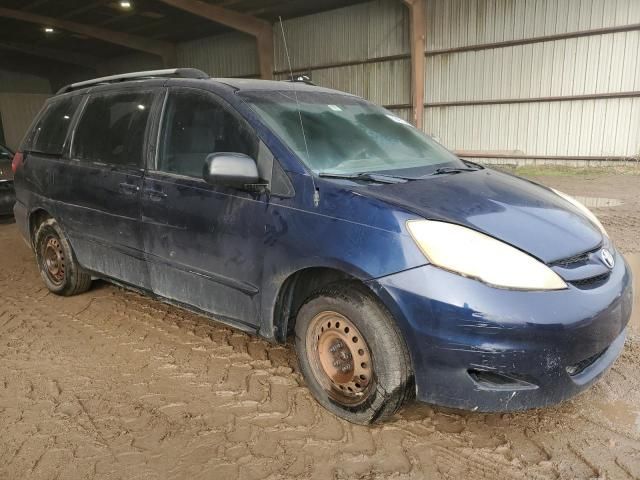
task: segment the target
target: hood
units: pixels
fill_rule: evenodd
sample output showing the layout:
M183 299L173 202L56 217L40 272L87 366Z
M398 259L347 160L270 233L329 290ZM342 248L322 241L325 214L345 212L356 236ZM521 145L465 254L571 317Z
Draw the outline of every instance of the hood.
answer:
M11 160L2 158L0 158L0 182L8 180L13 180L13 174L11 166Z
M602 233L571 204L546 188L526 180L490 169L429 177L421 180L395 184L357 186L355 190L364 195L377 198L393 205L404 208L426 219L450 222L472 228L510 244L548 263L567 258L597 248L602 242Z

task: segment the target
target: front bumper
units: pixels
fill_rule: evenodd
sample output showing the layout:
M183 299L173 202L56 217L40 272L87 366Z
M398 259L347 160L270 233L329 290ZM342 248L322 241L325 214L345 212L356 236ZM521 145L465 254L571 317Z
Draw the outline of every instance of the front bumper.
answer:
M16 200L15 191L13 181L0 181L0 216L11 215L13 211L13 206Z
M630 318L633 294L630 270L622 256L616 252L616 263L607 281L593 288L583 289L572 286L563 291L527 292L497 289L429 265L370 281L371 288L375 290L397 320L406 340L413 362L418 400L450 407L489 412L518 410L544 406L560 402L582 391L595 382L618 357L624 345L626 326Z

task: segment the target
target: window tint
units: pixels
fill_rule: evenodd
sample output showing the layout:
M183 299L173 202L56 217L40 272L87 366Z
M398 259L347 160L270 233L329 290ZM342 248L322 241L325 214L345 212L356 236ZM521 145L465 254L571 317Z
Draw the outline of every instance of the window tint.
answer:
M62 153L63 147L72 118L81 100L81 96L75 96L54 101L47 105L43 113L35 125L31 134L31 139L28 143L28 149L34 151L47 154L58 155Z
M143 165L143 146L146 127L154 94L150 92L128 92L95 96L90 98L83 113L75 133L73 151L75 157L82 160L118 165L126 165L139 166Z
M247 124L229 111L211 96L200 92L177 91L170 93L163 118L163 126L159 152L158 170L201 178L205 159L209 153L222 152L244 153L256 159L258 142Z

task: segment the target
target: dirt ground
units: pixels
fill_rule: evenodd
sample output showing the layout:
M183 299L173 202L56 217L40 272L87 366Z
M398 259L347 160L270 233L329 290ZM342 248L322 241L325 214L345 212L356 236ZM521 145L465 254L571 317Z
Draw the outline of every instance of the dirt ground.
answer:
M0 225L0 377L0 479L222 479L297 478L378 479L548 479L621 479L640 478L640 313L637 306L624 353L601 382L577 398L555 407L514 414L493 415L456 412L422 405L408 407L392 421L376 427L355 426L333 417L314 402L299 375L291 347L274 345L211 322L207 319L98 281L89 293L65 299L48 293L38 275L32 253L22 241L14 224ZM634 262L636 277L640 277L640 176L583 175L537 176L539 181L574 195L619 199L623 205L595 209L620 249Z

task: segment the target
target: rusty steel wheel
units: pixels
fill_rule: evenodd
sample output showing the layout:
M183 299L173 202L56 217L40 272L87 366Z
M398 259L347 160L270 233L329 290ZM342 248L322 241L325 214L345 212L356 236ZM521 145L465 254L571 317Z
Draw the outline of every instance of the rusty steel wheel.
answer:
M47 218L37 227L33 240L34 249L41 276L48 289L57 295L68 296L84 292L91 287L91 275L78 264L68 241L58 223L52 218Z
M59 239L52 235L51 235L44 239L42 257L44 260L46 269L46 273L50 280L55 285L62 285L65 279L65 254Z
M309 355L309 362L314 375L330 397L343 405L357 405L366 399L374 381L373 363L370 350L364 337L353 323L345 316L333 311L323 311L315 316L311 321L306 335L306 348Z
M295 327L295 345L301 372L310 391L316 400L329 411L350 422L364 425L385 420L395 414L407 400L413 397L415 390L410 357L402 336L392 316L367 287L354 281L344 281L330 284L315 291L298 309Z

